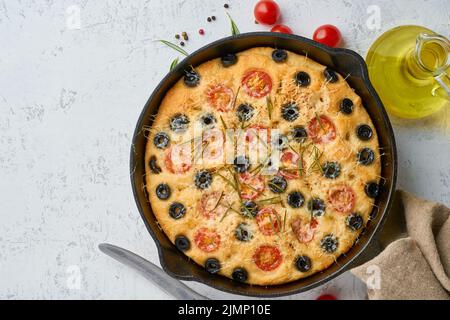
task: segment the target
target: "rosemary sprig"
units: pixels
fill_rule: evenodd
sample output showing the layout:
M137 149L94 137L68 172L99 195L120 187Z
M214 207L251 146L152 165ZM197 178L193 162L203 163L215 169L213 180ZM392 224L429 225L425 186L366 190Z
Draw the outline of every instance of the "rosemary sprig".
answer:
M223 197L224 193L223 191L222 191L220 196L217 202L214 207L211 211L212 211L216 210L220 203Z
M274 188L280 191L280 192L284 192L284 190L282 188L275 184L271 182L268 183L269 186Z
M274 197L265 199L263 199L255 202L258 204L276 204L281 203L282 200L280 196L276 196L278 197Z
M169 70L171 71L178 65L179 59L178 57L174 59L171 64Z
M283 231L287 230L286 229L286 222L287 214L287 210L285 210L284 218L283 225Z
M236 191L238 191L237 187L227 178L220 174L216 172L215 174L222 178L225 182L226 182Z
M158 41L173 49L186 56L190 55L183 49L175 44L172 43L166 40L156 40Z
M266 103L268 111L269 120L272 120L272 115L273 105L270 97L269 95L266 99Z
M237 90L236 95L234 97L232 104L232 110L234 110L236 105L237 99L240 92L241 86L239 86Z
M230 210L231 206L230 208L229 206L223 215L219 222L221 223L227 215Z
M222 115L220 115L220 119L224 128L227 129L228 129L223 119Z
M316 113L315 112L315 116L319 124L320 128L324 131L325 131L325 129L323 125L319 115Z
M235 36L240 34L240 32L236 24L232 18L231 18L230 14L227 13L228 16L230 20L231 26L231 32L232 36Z

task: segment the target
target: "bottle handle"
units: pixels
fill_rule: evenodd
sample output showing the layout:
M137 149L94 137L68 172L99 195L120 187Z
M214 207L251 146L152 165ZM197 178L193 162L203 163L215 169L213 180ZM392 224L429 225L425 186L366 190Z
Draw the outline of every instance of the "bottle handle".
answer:
M439 96L446 99L450 100L450 73L449 75L450 67L450 41L446 38L440 35L432 34L421 33L418 37L416 43L415 54L415 58L419 66L424 72L431 73L439 85L433 89L432 94L435 96ZM432 70L422 59L422 51L424 48L424 46L430 42L440 46L443 51L447 53L446 60L441 62L441 65L435 66Z

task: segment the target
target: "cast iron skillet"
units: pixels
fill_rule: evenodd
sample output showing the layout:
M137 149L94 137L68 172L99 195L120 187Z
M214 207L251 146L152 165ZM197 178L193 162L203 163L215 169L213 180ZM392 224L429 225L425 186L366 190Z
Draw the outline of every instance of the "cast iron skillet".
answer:
M384 107L369 80L367 69L363 58L353 51L342 49L333 49L299 36L265 32L243 34L218 40L196 51L185 59L160 82L147 102L139 118L134 134L131 152L130 170L132 186L136 202L142 218L149 232L157 244L161 266L171 276L181 280L193 280L230 293L250 296L271 297L287 295L306 291L330 280L345 271L369 259L374 250L369 244L376 243L376 234L387 217L395 189L397 166L397 155L393 131ZM304 279L285 284L272 286L262 286L241 284L224 277L210 274L176 249L163 232L159 229L145 190L145 178L144 155L147 141L145 127L152 126L152 115L156 114L161 101L167 92L184 74L184 70L220 56L229 52L239 52L259 45L286 49L308 57L339 72L342 76L347 77L347 81L361 98L369 114L378 133L382 155L382 190L376 201L376 206L372 213L372 219L359 239L346 255L342 255L331 267Z

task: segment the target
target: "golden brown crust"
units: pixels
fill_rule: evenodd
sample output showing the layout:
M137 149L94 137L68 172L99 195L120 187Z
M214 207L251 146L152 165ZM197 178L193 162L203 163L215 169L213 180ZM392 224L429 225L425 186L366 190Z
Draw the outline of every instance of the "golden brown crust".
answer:
M380 170L380 158L377 134L371 120L360 99L340 75L337 83L327 83L323 74L325 67L303 56L288 51L288 60L283 63L275 63L271 57L273 48L254 48L238 54L238 64L227 68L222 67L220 59L211 60L195 68L201 76L200 84L194 88L187 87L181 79L167 94L162 102L150 133L145 157L146 167L146 185L153 211L161 227L173 243L177 235L183 235L190 239L191 247L184 253L202 266L209 257L217 258L221 264L220 274L230 277L235 268L242 267L248 271L248 283L262 285L281 284L305 277L327 268L342 254L351 248L360 232L350 230L345 221L349 213L338 213L328 201L332 189L346 184L354 191L355 204L350 213L358 212L366 224L373 207L373 200L366 195L364 188L366 183L372 181L379 182ZM304 159L304 170L297 179L289 180L287 190L280 195L282 202L259 207L270 207L276 210L280 217L280 232L268 236L259 231L257 221L238 214L240 201L238 195L232 186L215 174L211 186L203 191L194 186L194 173L203 168L218 168L213 164L194 164L190 170L181 174L170 173L164 161L168 149L162 150L155 147L153 143L154 133L163 131L171 136L170 146L174 146L192 139L194 126L198 125L198 118L205 113L213 113L217 119L216 128L223 130L220 115L228 128L241 128L235 109L228 112L219 112L207 101L206 92L211 84L222 84L232 89L234 98L239 89L236 105L249 102L256 111L249 124L263 124L288 134L294 126L302 125L307 128L310 121L320 115L325 115L335 124L336 137L333 141L323 144L312 144L310 136L304 144L309 144ZM266 97L258 99L250 97L241 87L241 80L246 71L252 69L262 70L270 75L273 85L269 96L274 105L270 120ZM300 242L294 233L291 224L299 217L303 223L311 221L311 214L306 202L313 197L322 198L326 204L326 214L315 219L318 223L313 240L307 243ZM254 262L253 256L257 248L265 244L278 247L282 256L282 263L272 271L261 270ZM233 208L223 215L224 210L216 210L222 214L208 219L200 212L198 204L203 194L215 191L221 194L221 203L233 204ZM201 250L194 241L195 232L204 227L216 230L220 237L220 247L215 251L209 253ZM318 162L337 161L341 166L341 174L335 179L326 179L319 170L313 170L315 158L311 148L316 148L322 155ZM183 113L190 118L189 128L184 134L173 133L169 127L169 119L176 113ZM300 109L299 117L293 122L286 122L281 115L281 105L294 101ZM358 150L364 147L370 147L375 152L375 161L369 166L358 164L356 160ZM253 238L246 243L235 238L235 229L240 222L246 222L253 230ZM291 208L286 202L287 193L299 190L305 196L305 204L297 209ZM332 233L340 242L335 253L326 253L321 246L321 238ZM180 219L174 219L168 214L169 206L175 201L182 203L186 208L186 215ZM368 141L363 141L356 136L356 126L367 123L373 130L373 137ZM307 272L300 272L295 265L296 256L306 255L312 260L312 268ZM172 192L169 200L159 200L154 189L161 183L169 184ZM293 80L297 71L305 71L310 75L311 83L306 87L299 87ZM347 115L339 111L339 106L343 98L350 98L354 104L353 114ZM155 156L162 172L158 174L151 173L148 163L151 156ZM264 177L266 188L256 201L277 197L266 185L270 177ZM229 170L223 170L222 176L233 179ZM293 143L294 150L300 153L301 145ZM226 149L227 155L233 150Z

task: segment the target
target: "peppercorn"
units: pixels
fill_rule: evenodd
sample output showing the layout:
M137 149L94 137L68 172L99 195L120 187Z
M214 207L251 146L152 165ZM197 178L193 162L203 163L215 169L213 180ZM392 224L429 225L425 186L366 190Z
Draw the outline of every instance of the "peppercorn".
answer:
M204 29L199 29L199 31L198 31L200 35L204 35L205 33Z
M228 9L229 7L229 5L228 4L224 4L224 8Z
M216 18L217 17L213 16L211 17L214 22L216 19Z
M182 40L180 43L181 46L184 46L185 44Z
M188 36L186 32L182 32L182 36L185 41L189 40L188 39Z
M207 20L209 22L213 21L212 20L211 17L208 17Z
M180 35L178 34L176 34L175 37L176 39L180 39Z

